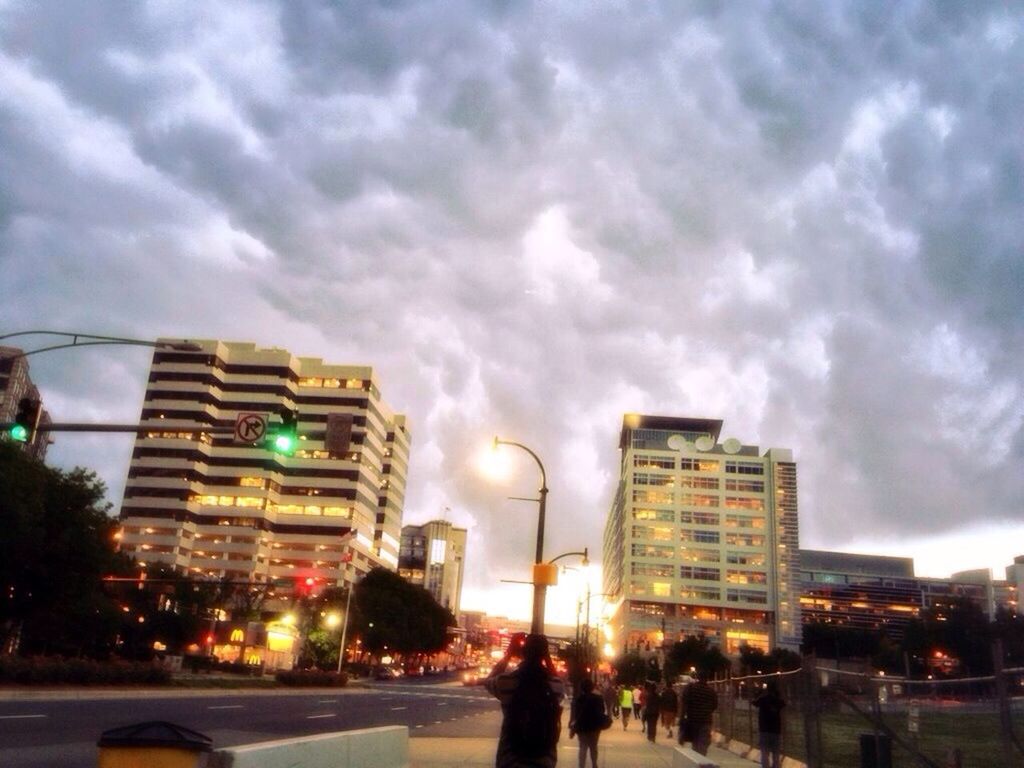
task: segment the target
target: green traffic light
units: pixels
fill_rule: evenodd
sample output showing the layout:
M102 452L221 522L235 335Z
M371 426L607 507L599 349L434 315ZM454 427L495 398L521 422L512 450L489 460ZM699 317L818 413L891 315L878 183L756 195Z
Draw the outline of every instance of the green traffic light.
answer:
M28 431L26 427L20 424L15 424L9 428L9 434L12 439L19 442L28 442Z
M279 434L273 438L273 448L275 452L290 455L295 452L296 442L295 437L290 434Z

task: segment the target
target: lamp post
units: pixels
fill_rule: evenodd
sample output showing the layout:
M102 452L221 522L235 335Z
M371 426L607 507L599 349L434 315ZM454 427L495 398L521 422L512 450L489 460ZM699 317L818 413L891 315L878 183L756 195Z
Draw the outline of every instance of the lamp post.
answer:
M124 345L149 347L159 349L194 352L201 351L202 347L197 344L187 341L177 342L165 342L99 335L93 334L42 330L33 330L0 335L0 341L16 337L30 335L41 335L54 336L71 339L71 341L27 351L5 357L5 359L17 359L44 352L62 349L88 346L109 345Z
M537 501L539 506L534 569L534 589L531 634L544 634L544 616L546 591L547 585L538 581L538 566L544 565L543 554L543 546L547 493L546 472L542 462L535 452L521 443L503 440L496 435L492 444L496 450L499 445L507 445L519 448L528 453L536 462L541 474L541 484Z

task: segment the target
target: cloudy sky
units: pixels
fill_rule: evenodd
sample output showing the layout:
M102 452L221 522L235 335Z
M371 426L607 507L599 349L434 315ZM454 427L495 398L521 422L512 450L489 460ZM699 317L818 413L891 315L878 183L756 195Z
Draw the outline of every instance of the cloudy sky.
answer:
M794 450L799 464L802 546L913 555L922 574L1005 564L1024 549L1024 361L1024 219L1024 5L1011 2L608 2L136 2L0 2L0 284L4 332L49 327L152 338L166 336L244 340L378 369L385 399L411 418L414 442L405 517L415 523L443 515L471 528L466 604L528 616L529 589L497 580L525 578L533 550L535 507L505 498L534 492L537 470L523 454L506 484L482 481L472 459L494 433L527 443L543 457L550 477L548 552L588 547L597 553L616 475L618 431L625 411L724 418L724 436ZM32 371L56 420L132 421L139 414L148 351L116 346L33 357ZM96 468L119 503L132 443L123 437L61 436L52 459Z

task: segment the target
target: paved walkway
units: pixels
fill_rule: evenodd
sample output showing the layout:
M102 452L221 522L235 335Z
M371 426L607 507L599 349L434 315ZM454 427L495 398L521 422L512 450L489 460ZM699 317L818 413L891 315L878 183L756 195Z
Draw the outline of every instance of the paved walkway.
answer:
M479 721L492 721L495 736L490 738L426 737L414 737L410 739L410 768L493 768L501 714L479 716ZM657 743L648 742L636 726L625 732L617 722L612 728L602 733L599 744L599 768L635 768L671 766L675 739L668 739L662 733ZM563 729L558 751L558 765L564 768L575 768L578 764L578 747L575 739L569 739L567 727ZM707 756L723 768L750 768L759 764L740 758L727 751L712 747Z

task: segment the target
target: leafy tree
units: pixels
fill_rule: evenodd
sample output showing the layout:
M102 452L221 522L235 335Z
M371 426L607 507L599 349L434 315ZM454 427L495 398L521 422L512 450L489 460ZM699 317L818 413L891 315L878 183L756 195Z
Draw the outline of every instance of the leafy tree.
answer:
M731 662L725 657L717 646L713 646L708 638L702 635L690 635L683 640L674 644L666 656L665 667L665 675L667 679L673 680L681 674L687 674L694 670L713 675L727 671L731 666Z
M646 679L647 665L639 653L634 651L626 653L616 659L613 663L616 673L615 678L617 683L631 686L641 684Z
M117 522L107 514L111 506L104 502L105 487L95 474L80 468L67 472L45 466L9 444L0 444L0 542L0 648L28 653L60 653L70 655L103 655L111 651L119 609L101 587L106 574L130 574L130 559L115 552L114 538Z
M409 583L393 572L378 567L370 571L355 587L352 603L352 613L349 619L349 630L352 635L361 637L364 650L380 657L385 651L407 654L432 654L444 649L448 642L447 628L457 625L455 619L449 610L438 604L427 590Z
M916 661L922 662L938 649L958 659L965 675L981 675L990 674L992 670L991 641L1001 627L1003 632L1014 625L1004 622L993 626L979 606L967 598L960 598L944 608L930 608L924 611L919 619L908 625L902 646ZM915 664L916 671L922 671L919 665Z

